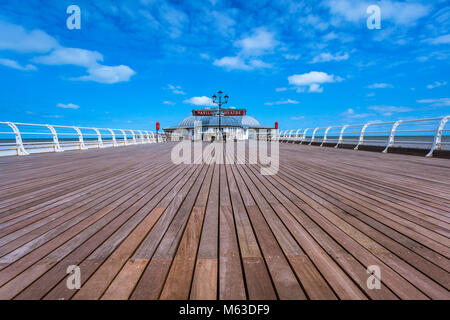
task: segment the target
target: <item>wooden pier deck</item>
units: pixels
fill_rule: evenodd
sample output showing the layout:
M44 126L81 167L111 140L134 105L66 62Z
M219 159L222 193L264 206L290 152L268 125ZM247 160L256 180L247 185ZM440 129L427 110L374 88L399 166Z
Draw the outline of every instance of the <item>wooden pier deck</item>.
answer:
M450 160L288 144L280 144L280 169L277 175L262 176L257 165L231 165L219 164L175 165L170 161L171 143L2 158L0 158L0 299L450 299L450 231ZM81 271L81 290L69 290L66 285L69 265L79 266ZM381 271L381 289L369 289L367 267L376 265Z

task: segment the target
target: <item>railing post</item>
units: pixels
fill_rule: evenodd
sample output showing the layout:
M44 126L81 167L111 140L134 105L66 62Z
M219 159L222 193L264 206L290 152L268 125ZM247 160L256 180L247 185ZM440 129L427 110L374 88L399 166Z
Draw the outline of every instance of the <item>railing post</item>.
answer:
M335 147L335 148L339 148L338 147L343 141L343 136L345 130L347 130L345 129L349 127L349 125L344 125L341 130L338 142Z
M295 135L295 137L297 138L296 141L299 137L299 133L301 130L302 129L297 129Z
M79 149L82 150L86 150L89 149L85 146L83 136L79 128L77 127L72 127L77 133L79 140Z
M109 128L106 129L110 132L110 133L112 137L112 143L113 147L116 147L117 146L117 142L115 136L115 134L113 130Z
M16 145L16 151L18 156L27 155L29 155L29 153L25 150L21 136L20 132L18 128L14 123L8 122L7 123L7 124L13 131L15 135Z
M434 138L433 144L429 152L426 156L427 157L432 157L435 150L441 150L442 146L442 133L447 122L450 121L450 116L446 116L439 122Z
M321 146L320 144L321 148L327 140L328 131L333 127L328 127L325 131L323 140Z
M96 132L98 139L98 148L103 148L103 146L104 148L103 143L100 131L96 128L91 128Z
M404 121L401 120L399 120L395 122L391 130L388 143L386 147L382 152L383 153L387 153L389 148L393 146L395 141L395 132L398 126Z
M127 130L130 131L132 134L133 143L131 144L136 145L137 144L135 134L133 130Z
M143 134L141 130L136 130L139 132L140 136L139 135L140 139L140 143L143 144L144 144L144 139Z
M368 126L370 126L371 123L368 123L364 125L361 131L360 137L358 143L354 149L354 150L358 150L360 145L362 145L364 142L364 135L366 130Z
M150 142L149 134L148 131L144 131L145 133L146 141L148 145Z
M304 141L305 141L307 132L310 128L306 128L303 133L303 136L300 142L301 145Z
M53 126L46 124L48 125L45 125L51 132L53 139L53 148L54 152L62 152L64 151L61 147L59 143L59 139L58 138L57 133Z
M122 133L124 142L124 146L127 146L127 137L125 131L122 129L117 129Z
M152 137L152 143L156 143L156 140L155 135L153 131L150 131L150 133Z
M314 141L315 135L317 131L319 128L320 127L318 127L314 129L311 141L309 144L309 145L313 145L312 144Z

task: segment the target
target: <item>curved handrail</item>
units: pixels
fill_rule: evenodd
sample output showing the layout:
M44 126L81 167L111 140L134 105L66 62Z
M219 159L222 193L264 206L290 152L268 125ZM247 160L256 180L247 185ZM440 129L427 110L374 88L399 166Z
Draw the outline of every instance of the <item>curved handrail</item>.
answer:
M130 132L132 136L132 144L144 144L156 142L155 136L153 132L145 130L101 128L74 126L53 125L47 124L37 124L13 122L0 122L0 124L7 126L13 131L9 132L0 132L0 134L14 136L15 143L9 142L3 143L3 147L0 150L0 156L15 154L19 156L28 155L31 153L50 152L62 152L66 150L86 150L93 147L98 148L125 146L129 145L126 131ZM117 132L121 133L123 138L123 142L117 140ZM44 128L49 131L40 131L35 129ZM87 144L85 138L92 139ZM22 139L25 134L27 139Z
M280 141L287 141L291 139L300 139L300 144L307 141L309 145L320 143L320 146L324 146L325 142L329 144L330 129L341 129L335 147L338 148L341 144L348 143L355 144L354 150L359 150L362 145L370 145L379 147L383 147L382 152L386 153L393 147L401 148L405 145L432 145L426 156L431 157L435 151L442 150L444 146L450 145L450 142L443 141L444 132L450 132L450 129L445 129L445 127L450 121L450 115L436 118L414 119L383 122L370 122L362 124L356 124L336 126L308 128L304 129L303 133L300 133L301 129L297 129L293 135L295 129L280 131L280 137L285 137L289 132L288 139L280 139ZM430 129L416 128L411 129L407 127L402 129L406 125L413 125L417 123L422 123L427 128L429 124L423 122L437 123L436 128ZM318 130L325 130L322 141L318 137ZM311 140L307 139L308 130L313 130L311 136ZM407 138L406 141L398 141L401 136ZM389 126L388 130L384 130L383 126ZM346 130L349 128L359 128L356 130ZM414 137L418 137L422 140L414 140ZM344 136L349 136L348 141ZM420 134L416 136L410 134ZM370 135L370 139L365 139ZM382 127L381 130L374 128L378 128ZM429 140L432 136L433 140ZM368 131L369 127L372 130Z
M445 116L447 117L442 118L436 130L435 136L434 139L433 144L429 152L426 156L427 157L432 157L435 150L441 150L442 146L442 134L444 130L446 123L450 122L450 116Z

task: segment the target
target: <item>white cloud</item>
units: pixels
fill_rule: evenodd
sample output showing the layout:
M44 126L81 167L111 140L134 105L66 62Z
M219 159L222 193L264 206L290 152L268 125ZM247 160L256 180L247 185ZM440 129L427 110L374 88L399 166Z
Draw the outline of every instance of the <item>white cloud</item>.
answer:
M299 102L295 100L287 99L289 100L284 100L273 102L266 102L265 105L270 105L268 106L276 105L293 104L299 104Z
M338 40L343 43L346 43L351 42L355 39L353 37L347 34L343 33L336 34L334 31L332 31L322 37L323 40L328 42L329 41Z
M322 53L317 56L315 56L311 62L312 63L324 62L335 61L340 61L347 60L349 57L348 53L340 54L338 53L334 55L330 53L326 52L328 53Z
M385 116L390 116L395 113L403 113L413 111L413 109L409 107L399 106L391 106L382 105L378 106L369 106L368 108L371 110L373 110Z
M284 54L283 57L287 60L299 60L301 57L301 55L299 54Z
M56 119L64 118L64 116L60 115L44 115L41 117L45 118Z
M71 80L92 81L109 84L127 81L136 73L129 67L124 65L114 66L105 66L98 63L103 61L103 55L96 51L92 51L76 48L67 48L60 45L57 40L40 30L27 31L22 27L17 25L0 22L0 50L9 50L21 53L45 53L50 52L49 55L36 57L32 60L37 63L48 65L73 65L83 67L87 69L88 75L75 78L70 78ZM29 65L23 67L14 61L7 59L3 59L2 64L14 68L22 70L34 70L35 66Z
M235 42L235 46L240 48L243 55L251 56L260 55L270 52L280 43L276 40L273 32L269 32L266 28L259 28L255 29L251 35Z
M45 53L59 46L58 42L52 37L40 30L27 31L21 26L0 21L0 50L9 50L24 53Z
M129 81L132 76L136 74L132 69L127 66L123 65L117 66L101 66L88 69L88 74L90 75L83 76L76 78L71 78L71 80L80 81L92 81L107 84L112 84L121 82L125 82Z
M184 95L187 94L183 91L181 86L176 86L169 84L168 85L168 89L172 91L172 93L179 95Z
M321 31L322 31L326 30L329 26L329 25L326 21L322 20L319 16L312 14L310 14L305 17L303 17L299 19L299 23L303 25L312 26L317 29Z
M366 118L372 115L368 113L356 113L354 109L350 108L344 112L340 114L340 116L351 119L359 119Z
M386 83L373 83L375 84L368 85L367 88L372 89L378 89L390 88L394 87L390 84Z
M295 117L291 117L290 119L295 121L304 119L306 117L302 116L293 116Z
M236 56L227 56L214 60L213 64L216 66L222 67L228 70L243 70L247 71L256 69L271 68L271 64L265 62L260 59L256 59L255 57L270 53L272 52L279 43L275 38L274 33L267 30L267 28L262 27L253 30L249 36L233 42L235 47L239 48L239 51Z
M278 92L282 92L287 91L287 88L283 87L281 88L276 88L275 91Z
M73 109L75 110L80 108L80 106L70 103L68 104L58 103L57 106L59 108L69 109Z
M183 33L183 29L189 24L189 19L188 15L184 12L172 6L167 2L161 2L158 6L159 12L161 19L166 22L165 28L167 32L168 31L171 38L176 38L180 37Z
M162 103L166 105L172 105L172 106L176 104L175 102L169 101L163 101Z
M96 51L92 51L76 48L65 48L64 47L53 50L50 55L42 56L32 59L37 63L49 65L72 65L84 67L88 68L93 67L98 65L98 62L103 62L103 55Z
M447 35L443 35L436 38L433 38L425 39L424 42L427 42L434 45L445 44L446 44L450 43L450 34L445 34Z
M251 59L247 64L241 57L237 56L233 57L224 57L220 59L216 59L214 62L214 65L225 68L225 69L230 70L250 70L264 68L269 68L273 67L269 64L259 59Z
M382 0L376 3L380 7L381 11L382 21L387 20L391 21L395 24L405 26L415 25L418 20L428 15L432 7L418 3L408 2L400 2L388 0ZM366 10L369 5L374 4L368 1L334 0L327 0L323 2L329 9L331 14L335 16L340 17L349 22L355 23L367 18Z
M253 59L249 61L250 66L253 68L272 68L272 65L265 62L259 59Z
M309 86L309 92L314 92L319 93L323 92L323 88L318 84L316 83L314 83Z
M202 97L193 97L189 99L183 101L184 103L199 106L214 106L214 104L211 98L204 96L200 96Z
M303 74L296 74L288 77L288 80L291 85L298 87L298 92L304 91L304 87L309 87L309 92L322 92L323 88L319 84L338 82L342 81L343 79L332 74L328 74L324 72L311 71L311 72Z
M429 104L434 107L449 107L450 105L450 98L439 98L435 99L425 99L417 100L418 103L425 104Z
M34 71L38 69L33 65L29 64L28 64L24 66L20 65L17 61L8 59L0 59L0 65L11 68L23 71Z
M216 66L223 67L229 70L236 70L234 69L241 70L250 70L251 68L243 59L237 56L235 57L224 57L220 59L216 59L214 62L215 67Z
M233 27L235 26L236 22L233 18L230 17L227 13L219 11L212 11L209 15L214 24L214 30L216 30L221 34L225 36L233 35L234 31Z
M433 89L439 87L448 85L447 84L447 82L445 81L442 82L436 81L432 84L430 84L426 86L429 89Z

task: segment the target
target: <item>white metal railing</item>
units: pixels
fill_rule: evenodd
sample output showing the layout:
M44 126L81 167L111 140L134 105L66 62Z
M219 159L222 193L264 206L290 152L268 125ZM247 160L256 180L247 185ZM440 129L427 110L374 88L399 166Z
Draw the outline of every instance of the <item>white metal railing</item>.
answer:
M52 125L46 124L13 123L12 122L0 122L0 156L17 155L28 155L31 153L54 152L62 152L66 150L86 150L92 148L99 148L114 147L161 142L165 140L162 134L156 134L152 131L144 130L118 129Z
M383 147L383 153L387 153L389 149L393 147L424 148L430 151L425 155L430 158L435 151L450 148L450 128L445 126L450 122L450 116L444 116L435 118L406 120L402 120L387 122L371 122L363 124L322 127L287 130L279 130L279 141L284 142L294 141L303 144L318 144L321 146L332 144L336 148L345 144L355 145L354 150L358 150L362 145ZM447 140L443 141L444 136Z

